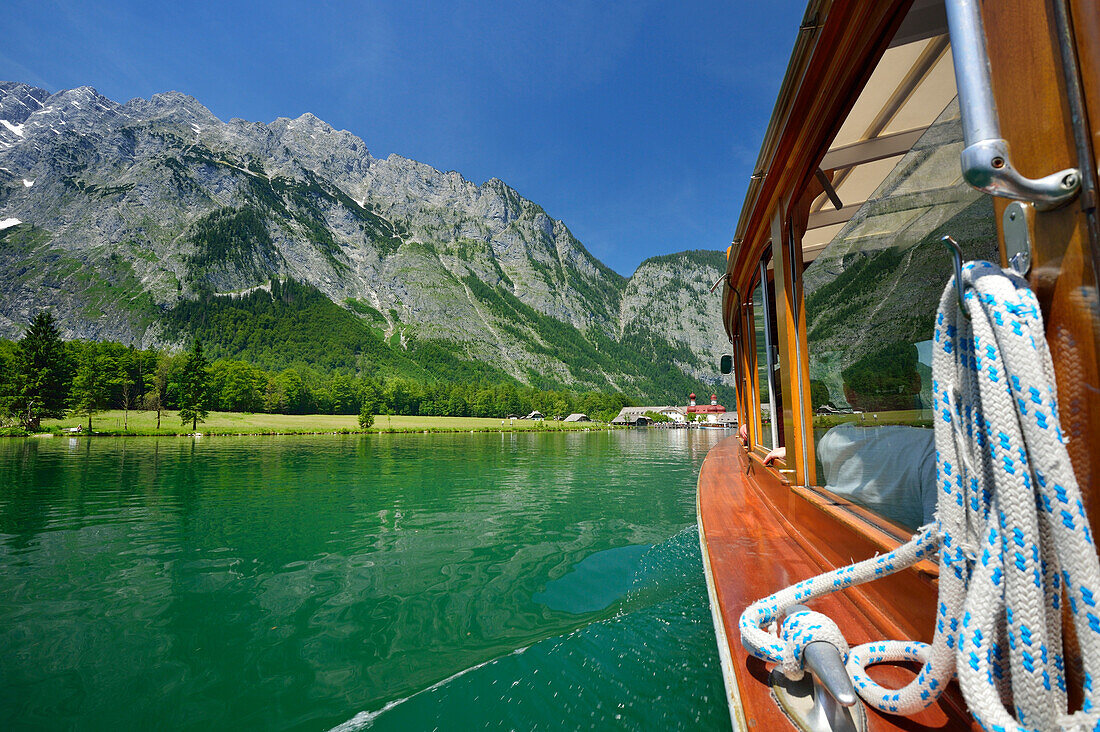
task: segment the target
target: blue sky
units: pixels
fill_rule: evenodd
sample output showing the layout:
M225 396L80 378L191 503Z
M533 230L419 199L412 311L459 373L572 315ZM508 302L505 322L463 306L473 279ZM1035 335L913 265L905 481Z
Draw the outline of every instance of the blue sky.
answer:
M732 238L744 193L805 6L805 0L758 2L496 2L204 2L169 3L8 0L5 39L0 49L0 78L34 84L52 91L88 84L117 102L174 89L194 96L223 121L235 117L266 122L307 112L361 137L376 157L397 153L480 182L497 176L562 220L596 256L626 276L646 257L694 248L724 249Z

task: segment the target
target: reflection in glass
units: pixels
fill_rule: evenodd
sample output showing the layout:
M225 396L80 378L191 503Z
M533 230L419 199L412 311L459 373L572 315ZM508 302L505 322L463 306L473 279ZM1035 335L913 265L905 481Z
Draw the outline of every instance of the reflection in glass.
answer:
M962 182L959 162L962 134L957 101L951 103L803 273L818 483L911 529L929 520L934 503L935 468L931 426L931 340L938 299L952 272L950 258L938 239L949 233L961 244L965 258L997 261L998 253L992 202Z
M761 429L755 437L755 443L771 449L774 445L772 437L771 413L771 403L769 385L769 367L767 349L769 338L766 318L764 285L761 277L754 289L752 296L752 311L756 357L757 383Z

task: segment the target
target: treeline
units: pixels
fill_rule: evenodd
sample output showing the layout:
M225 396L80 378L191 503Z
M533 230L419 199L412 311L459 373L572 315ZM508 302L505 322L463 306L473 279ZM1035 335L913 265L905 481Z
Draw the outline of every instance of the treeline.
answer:
M523 385L497 365L470 358L457 343L417 338L415 326L399 325L401 334L392 333L388 342L382 338L386 317L362 301L348 302L351 311L336 305L315 287L289 279L273 279L266 288L238 297L203 296L200 300L182 300L164 314L165 333L173 340L201 339L210 357L245 361L273 373L295 368L308 382L311 370L326 375L337 373L409 378L422 385L438 383L487 386L511 384L519 390ZM480 303L497 316L494 326L526 344L527 350L565 362L575 382L586 386L569 388L552 369L541 372L530 368L522 380L542 391L573 393L579 390L609 392L616 388L606 375L629 374L631 388L641 401L657 404L680 403L690 392L709 393L716 389L721 401L732 404L735 392L728 385L707 385L686 375L678 365L696 361L690 351L649 333L627 333L617 342L596 328L585 334L573 326L535 310L503 287L491 287L472 277L464 280Z
M608 421L623 407L634 403L622 394L544 390L508 383L493 383L483 380L455 383L339 371L326 373L301 366L271 371L240 360L222 359L207 363L197 342L189 353L174 354L161 350L145 350L110 342L62 341L49 313L39 313L20 342L0 340L0 421L18 421L27 429L38 429L41 418L61 416L69 411L88 416L106 409L188 410L190 422L193 411L223 411L298 414L386 414L479 417L503 417L538 411L551 418L581 411L592 418Z

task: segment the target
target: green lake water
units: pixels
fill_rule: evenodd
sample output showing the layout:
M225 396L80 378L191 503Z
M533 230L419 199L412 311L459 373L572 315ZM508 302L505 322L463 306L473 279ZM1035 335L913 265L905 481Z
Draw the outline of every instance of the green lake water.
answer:
M493 434L0 440L0 729L124 730L721 729L729 726L695 528L695 481L702 458L724 431L632 430L542 434Z

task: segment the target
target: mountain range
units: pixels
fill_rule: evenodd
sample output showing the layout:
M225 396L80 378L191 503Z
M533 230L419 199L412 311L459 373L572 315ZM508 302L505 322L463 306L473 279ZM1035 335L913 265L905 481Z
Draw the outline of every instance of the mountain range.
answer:
M480 184L398 155L375 159L362 140L309 114L266 124L235 119L223 123L194 98L173 91L118 104L87 86L55 93L17 82L0 82L0 337L16 338L38 310L51 308L65 336L180 349L200 335L213 355L257 360L272 366L329 359L331 366L390 373L424 373L440 378L507 378L542 388L620 391L644 399L680 402L686 390L718 387L717 358L729 348L720 324L720 300L708 290L725 270L723 253L697 250L651 258L626 279L603 264L576 239L567 226L496 178Z

